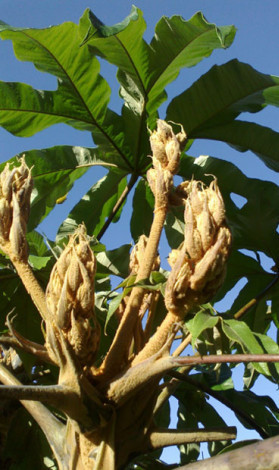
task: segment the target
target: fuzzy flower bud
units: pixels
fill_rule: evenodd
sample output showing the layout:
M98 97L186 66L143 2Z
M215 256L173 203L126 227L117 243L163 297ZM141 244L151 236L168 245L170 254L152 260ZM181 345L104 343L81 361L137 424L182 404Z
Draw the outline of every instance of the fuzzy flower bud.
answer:
M8 162L0 175L0 244L5 251L5 245L10 244L10 248L11 254L26 262L28 255L28 247L25 237L30 208L30 200L33 184L31 176L31 171L26 164L23 157L20 166L11 169Z
M94 254L91 249L85 233L85 229L82 225L71 238L67 246L54 266L49 281L46 292L46 299L48 308L52 316L55 326L61 330L64 336L82 365L89 365L92 361L99 344L100 328L95 316L94 309L94 280L96 268L96 262Z
M213 296L221 285L225 276L226 264L230 249L231 241L231 233L226 223L224 203L215 179L208 187L198 181L193 181L186 185L187 191L187 198L185 202L185 211L184 215L185 225L184 241L178 249L171 252L169 259L172 270L167 283L166 289L165 302L168 309L184 317L185 313L195 304L205 303Z
M141 235L138 241L132 250L130 257L129 269L131 274L137 274L141 263L144 262L145 253L145 249L147 244L148 239L145 235ZM158 270L160 265L160 259L159 255L155 258L154 263L152 269L154 271Z
M157 122L157 130L152 133L150 137L150 143L153 154L153 167L156 169L160 168L169 170L172 175L176 173L178 168L181 150L185 144L186 140L186 135L183 131L176 135L174 133L171 126L164 121L159 119Z

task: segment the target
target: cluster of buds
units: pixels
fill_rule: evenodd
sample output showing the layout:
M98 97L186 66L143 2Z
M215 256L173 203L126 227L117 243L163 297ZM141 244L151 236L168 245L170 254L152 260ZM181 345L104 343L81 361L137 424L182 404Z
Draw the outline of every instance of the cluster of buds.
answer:
M10 165L8 162L0 175L0 245L4 252L8 250L10 255L17 257L20 261L26 261L28 256L28 248L26 240L26 228L28 220L30 208L30 200L33 184L31 176L31 171L26 164L23 157L20 166L10 169Z
M59 329L77 357L81 365L90 365L93 360L99 344L100 334L100 328L95 316L94 307L94 282L96 267L96 260L94 254L91 249L83 225L77 231L70 239L68 244L53 268L47 288L46 293L46 300L48 309L51 315L53 325L49 325L50 332L54 328ZM51 355L56 352L52 350L51 341L47 341L47 346Z
M194 181L184 183L184 191L186 196L184 217L185 225L184 241L179 248L170 252L169 261L172 269L166 285L165 301L167 309L183 318L194 304L201 304L210 300L221 285L225 276L226 262L229 254L231 242L231 233L226 223L224 202L215 179L207 188L202 182Z
M181 153L182 150L186 142L186 135L183 131L175 135L171 126L162 120L157 120L157 129L150 135L150 143L152 151L152 158L153 168L148 171L147 174L148 182L154 195L158 198L161 192L163 197L168 194L172 186L173 177L176 173L178 169Z

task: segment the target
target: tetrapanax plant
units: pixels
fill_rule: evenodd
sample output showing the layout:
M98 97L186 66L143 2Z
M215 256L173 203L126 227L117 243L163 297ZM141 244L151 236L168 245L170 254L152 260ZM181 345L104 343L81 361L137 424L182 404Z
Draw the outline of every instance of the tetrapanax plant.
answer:
M261 111L268 103L278 105L278 78L263 74L236 60L214 67L168 104L165 120L158 119L158 110L167 96L165 88L184 67L191 67L212 53L215 48L226 48L232 43L236 29L232 26L216 27L198 13L188 21L178 16L160 19L150 45L143 38L145 24L141 12L134 7L127 19L111 28L102 23L87 9L77 25L71 22L42 30L13 28L0 21L0 37L12 40L17 58L35 63L38 70L53 74L59 79L56 91L41 91L21 83L0 83L0 124L15 135L30 136L52 124L63 123L92 133L95 148L62 146L41 150L28 151L2 166L0 174L0 265L2 326L0 372L0 396L9 399L11 431L0 427L7 438L3 459L3 467L16 459L8 442L14 427L35 432L29 442L39 439L42 450L32 454L36 460L22 462L24 468L52 466L61 470L142 469L165 468L157 459L161 448L170 445L180 445L182 463L188 463L198 458L199 442L206 441L211 454L217 453L235 437L235 429L227 425L206 397L211 395L233 410L246 426L255 429L263 438L278 434L278 407L267 397L258 397L249 390L238 391L233 388L230 363L249 363L245 370L246 387L250 388L261 373L277 384L279 370L276 364L269 368L267 362L278 362L279 347L267 334L271 322L278 326L276 311L278 304L278 187L268 182L248 179L231 163L208 157L193 158L186 154L195 138L225 141L239 150L252 149L270 169L278 171L279 133L253 123L239 120L240 113ZM64 201L75 180L97 164L108 171L83 197L60 226L54 243L34 230L55 205ZM100 241L106 232L122 216L122 207L134 188L133 207L130 224L134 246L124 245L109 251ZM108 108L110 87L99 72L98 56L115 65L124 105L120 114ZM249 280L227 313L221 315L214 306L243 276ZM243 248L264 253L275 261L271 274L262 268L258 253L256 261L242 252ZM177 429L169 429L169 399L172 394L179 402ZM168 270L162 267L165 256L160 246L164 229L169 243ZM19 400L34 420L24 415L19 417L13 399ZM247 201L241 209L234 204L232 193L240 194ZM122 278L117 289L112 288L110 274ZM267 294L273 302L266 312ZM190 356L180 356L189 345ZM43 434L51 447L46 449ZM43 433L37 432L35 420Z
M151 338L145 335L142 311L147 312L149 308L146 304L147 290L139 284L150 277L152 270L159 269L158 245L168 209L170 193L175 193L173 178L178 168L181 151L187 136L182 132L176 136L170 125L159 119L157 131L153 132L150 139L153 153L153 168L148 171L148 178L155 200L154 217L149 236L142 236L131 252L130 271L135 275L135 285L124 299L124 306L112 345L99 366L94 363L100 336L100 329L94 310L94 285L96 269L96 258L90 246L84 226L79 227L64 249L52 270L45 294L39 289L33 291L33 297L45 323L47 358L59 367L58 384L51 387L31 387L33 396L47 401L63 413L66 420L64 442L61 450L49 439L60 468L90 469L120 468L137 452L155 449L161 446L160 436L157 432L153 416L158 398L158 386L167 371L173 368L174 364L169 362L171 345L185 315L193 306L209 300L221 283L229 251L231 236L225 220L225 207L215 179L207 189L202 183L193 180L183 186L184 196L180 201L185 207L185 240L182 247L171 254L172 269L166 285L165 303L168 312L165 319ZM1 175L1 195L2 207L6 209L1 240L1 249L6 252L17 268L18 259L26 265L26 271L22 269L18 273L26 285L29 281L28 269L27 244L25 234L32 183L30 172L23 159L20 166L10 169L7 165ZM232 437L235 430L228 429L201 435L201 440L224 439ZM130 412L135 400L140 401L136 414ZM140 342L137 338L139 327L142 332ZM134 426L135 418L139 419L139 426ZM179 432L177 436L179 443L182 437ZM21 241L15 244L13 237ZM93 416L91 412L92 405L95 409Z

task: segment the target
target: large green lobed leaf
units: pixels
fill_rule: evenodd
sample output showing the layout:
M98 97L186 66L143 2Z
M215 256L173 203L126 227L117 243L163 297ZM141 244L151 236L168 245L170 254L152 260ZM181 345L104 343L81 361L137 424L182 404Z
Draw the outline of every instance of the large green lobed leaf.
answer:
M35 90L30 86L16 83L0 84L0 124L14 134L22 136L29 136L53 124L65 122L79 129L92 130L95 125L100 125L104 118L110 95L110 89L107 83L99 74L99 62L90 56L87 48L80 48L78 32L78 26L70 22L44 29L27 29L17 30L6 25L0 26L0 35L2 39L12 39L16 57L20 60L31 61L41 71L51 73L58 77L58 87L56 91L45 91Z
M142 110L146 105L150 115L156 111L158 106L166 96L164 92L165 87L176 78L182 68L192 66L211 54L215 48L225 48L230 46L234 38L236 30L234 26L219 27L208 22L200 12L194 15L189 21L185 21L181 16L162 17L156 26L154 36L149 45L142 37L146 26L140 10L133 7L130 15L121 23L112 27L105 27L90 10L86 10L81 22L81 31L84 35L84 44L89 44L93 54L97 54L119 67L120 73L118 77L122 86L126 89L127 93L132 95L136 87L138 92L142 97Z
M279 133L267 128L253 123L235 120L243 112L256 113L268 105L279 106L279 77L263 74L250 67L252 66L233 60L223 65L212 67L209 71L197 80L193 85L171 101L167 110L167 119L183 125L189 139L205 138L224 141L242 151L251 150L259 156L267 166L279 172Z

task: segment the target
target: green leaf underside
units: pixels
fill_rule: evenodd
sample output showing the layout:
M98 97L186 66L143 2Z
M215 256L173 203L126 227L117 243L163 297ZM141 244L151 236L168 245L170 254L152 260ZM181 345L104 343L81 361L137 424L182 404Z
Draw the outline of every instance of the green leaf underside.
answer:
M263 349L246 323L237 320L231 319L233 320L223 320L222 325L223 330L227 337L241 345L244 353L259 354L265 354ZM253 365L255 369L262 373L266 375L270 375L270 373L267 364L263 363L254 363Z
M129 253L132 245L127 244L121 246L114 250L102 251L96 254L96 257L99 264L98 272L100 272L103 274L112 274L123 278L127 277L129 268L128 266L129 262Z
M207 138L213 140L226 142L237 150L243 152L249 150L255 153L269 169L279 172L279 154L278 150L279 146L279 133L271 129L252 122L248 122L236 120L226 125L223 125L201 131L198 136L200 138Z

